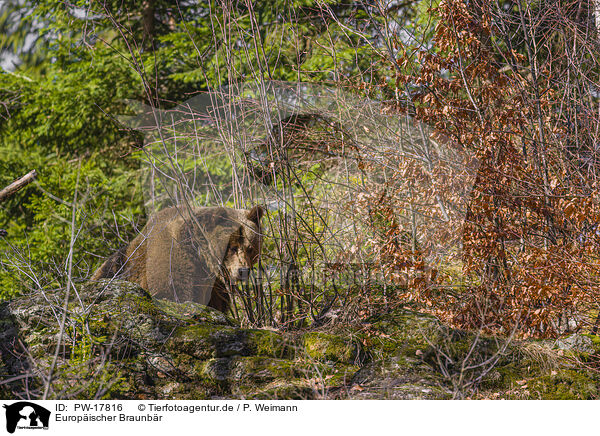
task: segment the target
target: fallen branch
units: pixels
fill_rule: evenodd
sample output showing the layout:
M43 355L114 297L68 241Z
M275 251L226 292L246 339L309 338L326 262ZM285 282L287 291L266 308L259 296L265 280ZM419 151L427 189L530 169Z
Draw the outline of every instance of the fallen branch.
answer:
M36 170L32 170L32 171L18 179L0 191L0 202L5 200L12 195L30 183L35 179L37 175Z
M12 195L30 183L36 178L37 174L36 170L32 170L32 171L18 179L0 191L0 202L5 200ZM0 229L0 237L4 237L8 235L5 229Z

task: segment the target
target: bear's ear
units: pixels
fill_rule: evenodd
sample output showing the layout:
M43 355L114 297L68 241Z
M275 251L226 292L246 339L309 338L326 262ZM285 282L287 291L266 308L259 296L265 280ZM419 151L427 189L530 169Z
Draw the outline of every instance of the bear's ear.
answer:
M248 212L246 216L247 219L257 224L258 225L265 212L265 210L262 206L258 205L257 205L248 211Z

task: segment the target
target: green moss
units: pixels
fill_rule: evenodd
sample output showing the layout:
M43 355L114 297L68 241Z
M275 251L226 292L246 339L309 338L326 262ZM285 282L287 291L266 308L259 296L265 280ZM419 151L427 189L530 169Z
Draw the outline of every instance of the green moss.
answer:
M428 348L430 343L434 343L439 340L441 329L439 322L432 316L404 309L398 309L390 313L375 315L367 320L366 333L360 333L361 342L365 343L368 352L376 359L387 359L401 355L412 357L425 352Z
M537 342L514 343L512 353L502 360L496 366L484 379L480 387L483 396L493 394L500 398L537 399L598 399L599 393L600 375L584 367L577 366L571 358L560 355L554 350L542 347Z
M569 369L564 369L553 374L540 377L531 380L527 380L527 389L530 393L531 399L562 400L568 400L575 399L580 400L599 399L598 377L582 372Z
M283 358L290 358L292 353L292 348L288 342L279 334L273 331L256 329L245 330L245 339L251 353L256 355Z
M191 323L206 323L220 325L225 325L234 326L235 322L224 314L212 308L196 303L190 302L178 303L163 299L154 300L154 305L161 311L170 317L183 321Z
M73 399L88 399L92 398L105 399L116 399L125 398L130 386L127 382L118 364L96 362L98 363L91 365L89 361L83 364L70 362L65 362L57 366L56 372L59 376L54 381L51 392L50 399L62 398Z
M360 345L355 341L349 340L337 335L320 332L310 332L303 335L302 342L305 350L309 357L316 360L323 361L330 361L347 363L352 364L358 359L360 352Z
M116 300L118 306L113 308L119 315L138 315L143 314L149 317L156 317L159 315L159 311L156 306L154 300L145 295L127 294L121 294Z
M442 325L433 317L402 309L373 317L359 326L339 326L334 330L283 334L272 330L238 328L224 314L194 303L180 304L164 300L155 301L136 285L113 281L110 285L79 289L80 300L72 300L52 391L55 398L108 398L205 399L218 397L267 399L340 398L447 398L464 384L473 381L469 395L477 388L482 396L501 398L586 399L598 397L598 376L582 368L575 368L573 362L560 355L546 344L529 341L505 345L505 339L450 329ZM56 346L58 327L55 315L44 298L34 296L1 307L0 327L4 326L5 343L18 333L40 371L47 371ZM594 350L572 352L579 358L595 359L600 352L600 337L589 335ZM0 362L9 374L21 371L12 360ZM60 296L45 295L59 301Z
M594 350L593 353L589 353L590 355L594 355L596 356L600 355L600 337L599 335L589 334L582 334L582 336L589 338L591 341L591 346Z
M231 358L217 358L208 360L199 365L200 375L221 383L225 382L229 384L249 384L254 385L269 382L273 380L281 378L292 379L301 375L294 363L288 360L279 359L257 356L253 356L247 357L239 356Z
M225 326L205 324L198 324L178 328L174 331L167 345L169 350L183 352L200 359L204 359L234 356L246 356L255 355L273 357L287 357L290 353L290 348L282 336L272 331L256 329L243 329Z
M330 365L318 362L314 363L299 361L282 361L277 359L269 361L244 358L246 361L243 369L246 374L254 374L250 377L246 376L230 387L232 394L243 398L262 399L307 399L324 397L333 389L339 389L349 385L351 379L358 369L358 366L340 364ZM262 374L258 378L256 374Z
M525 375L522 367L513 362L505 365L496 367L483 378L481 383L480 388L484 390L493 390L495 391L508 390L515 386L515 381L523 379L524 375Z
M259 356L252 356L248 357L241 357L236 359L236 368L239 372L239 380L249 381L253 383L263 383L270 380L283 378L286 379L294 379L303 375L301 369L293 362L289 360L271 358Z
M372 329L391 337L408 340L414 337L414 332L420 332L419 340L425 335L436 332L439 327L439 323L435 317L425 314L404 309L398 309L389 313L376 315L368 319L367 324L371 325Z
M330 370L323 371L323 382L327 388L338 388L349 385L353 377L359 369L359 367L355 365L336 365L335 367L328 369Z

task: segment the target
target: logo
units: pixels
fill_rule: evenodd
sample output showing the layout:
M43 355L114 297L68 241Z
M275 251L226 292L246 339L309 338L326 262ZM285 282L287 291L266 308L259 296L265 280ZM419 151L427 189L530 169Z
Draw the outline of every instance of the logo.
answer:
M9 433L14 433L16 428L23 429L48 429L49 421L51 412L43 407L33 403L25 401L21 401L8 405L2 405L6 410L6 428Z

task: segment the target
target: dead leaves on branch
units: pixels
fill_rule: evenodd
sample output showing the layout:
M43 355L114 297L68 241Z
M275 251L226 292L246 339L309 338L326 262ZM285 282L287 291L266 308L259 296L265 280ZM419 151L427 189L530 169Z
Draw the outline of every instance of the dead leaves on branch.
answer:
M431 125L437 133L448 138L457 149L469 149L481 161L462 236L461 261L467 287L450 298L443 292L433 292L446 280L441 273L434 282L423 281L407 291L406 298L420 301L433 312L463 327L511 332L516 325L523 336L551 336L561 334L561 318L583 319L597 303L600 278L600 207L596 177L588 177L579 170L579 162L569 156L568 147L584 142L566 127L564 105L581 103L564 100L565 88L573 78L557 75L560 65L547 64L539 67L523 48L508 48L498 43L506 31L498 21L492 20L491 5L479 4L476 15L473 7L460 0L443 0L433 12L439 17L431 50L401 50L391 70L400 94L408 88L415 89L409 104L397 106L399 112L408 111L419 120ZM392 214L393 205L402 194L388 190L385 199L380 195L370 195L368 209L382 214L379 223L383 226L377 246L382 264L390 271L421 266L428 246L417 251L397 242L406 230ZM400 167L397 174L410 173L410 168ZM531 75L535 64L535 81ZM402 40L394 43L401 48Z

